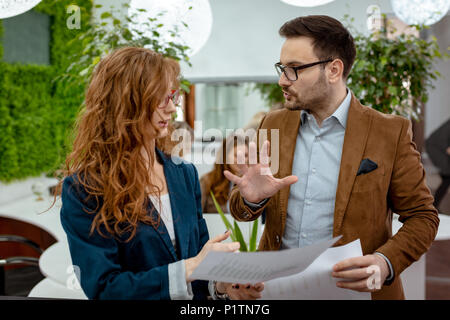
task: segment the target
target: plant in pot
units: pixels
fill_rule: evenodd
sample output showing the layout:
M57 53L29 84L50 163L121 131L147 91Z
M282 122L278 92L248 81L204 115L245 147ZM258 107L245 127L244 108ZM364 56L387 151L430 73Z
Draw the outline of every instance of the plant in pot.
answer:
M256 251L257 247L258 223L259 218L255 220L252 225L251 232L249 237L248 246L238 225L236 221L234 220L232 225L225 215L220 206L216 200L214 195L212 191L210 191L211 196L215 205L217 212L220 214L221 218L227 229L231 231L230 237L232 241L238 241L240 244L240 252L252 252Z

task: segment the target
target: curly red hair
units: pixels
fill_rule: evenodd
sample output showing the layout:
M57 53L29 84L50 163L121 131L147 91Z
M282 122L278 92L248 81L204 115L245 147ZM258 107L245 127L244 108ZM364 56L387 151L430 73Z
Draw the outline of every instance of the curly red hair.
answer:
M147 213L148 194L159 196L160 190L152 183L151 168L154 161L154 146L148 141L155 141L159 130L150 125L150 120L154 111L165 99L169 90L179 86L180 67L176 61L144 48L126 47L117 50L102 59L94 70L86 95L84 107L77 120L75 130L76 134L73 145L73 149L66 159L64 172L64 176L77 174L78 179L89 195L102 203L101 207L89 213L95 215L91 228L91 233L95 230L104 235L99 228L103 225L107 232L116 236L129 235L126 241L131 240L136 234L138 223L158 225L160 218L156 221ZM144 158L143 149L148 158Z

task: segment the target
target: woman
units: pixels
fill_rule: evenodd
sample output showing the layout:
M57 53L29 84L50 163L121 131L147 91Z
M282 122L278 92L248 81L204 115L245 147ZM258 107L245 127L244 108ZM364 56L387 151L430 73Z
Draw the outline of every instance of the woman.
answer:
M228 201L232 185L232 184L223 174L224 170L227 170L236 175L240 175L237 164L240 159L238 159L238 152L245 156L245 162L248 158L248 142L244 140L246 138L235 134L232 134L223 140L221 148L217 153L216 157L216 161L212 170L201 177L200 181L202 193L202 211L205 213L218 213L210 193L212 191L216 200L220 206L223 212L229 212Z
M66 160L66 177L62 183L62 193L61 223L67 235L73 263L79 267L81 287L90 299L204 299L209 295L215 297L225 293L235 299L249 299L259 297L262 285L236 287L232 284L201 281L192 281L191 275L208 251L236 251L240 246L236 243L219 243L229 237L229 232L210 240L200 206L201 196L197 172L193 165L184 163L177 165L157 146L157 139L165 138L178 98L178 79L180 70L178 63L150 50L141 48L121 48L101 60L94 72L86 96L84 114L79 118L72 152Z

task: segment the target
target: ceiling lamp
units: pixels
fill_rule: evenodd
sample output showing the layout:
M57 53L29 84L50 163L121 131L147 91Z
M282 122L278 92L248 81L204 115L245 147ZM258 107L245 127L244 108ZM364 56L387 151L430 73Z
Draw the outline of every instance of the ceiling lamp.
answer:
M133 23L133 27L143 32L147 37L152 38L152 31L157 31L163 40L167 42L171 41L189 46L191 48L186 52L190 57L194 55L204 46L210 35L212 27L212 11L208 0L131 0L128 12L129 16L135 13L137 20ZM157 18L159 23L164 25L156 30L144 30L142 24L149 18ZM171 36L170 31L177 30L175 37ZM139 9L145 9L145 12L139 11ZM163 13L160 17L156 15ZM186 23L187 27L182 24Z
M450 5L450 0L391 0L391 5L393 10L397 17L407 24L412 25L416 24L423 25L431 25L437 22L444 17L449 9Z
M31 9L37 5L42 0L0 0L0 19L8 18L11 17L19 15Z
M303 7L313 7L323 5L335 1L333 0L280 0L283 2L291 5Z

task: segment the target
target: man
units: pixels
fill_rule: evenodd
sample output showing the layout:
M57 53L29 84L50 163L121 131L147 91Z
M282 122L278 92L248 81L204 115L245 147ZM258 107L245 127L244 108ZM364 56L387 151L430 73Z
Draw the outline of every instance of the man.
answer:
M258 250L275 250L303 246L339 235L343 237L334 245L342 245L360 238L364 256L344 260L333 267L332 276L347 280L337 282L338 286L347 289L372 292L372 299L403 299L404 295L399 274L428 250L437 232L439 220L430 192L426 185L424 171L413 142L410 121L398 116L383 114L362 105L346 87L346 81L356 54L353 38L340 22L328 16L308 16L294 19L284 24L278 33L286 39L281 50L280 61L276 66L286 102L284 109L271 112L261 122L259 129L267 129L269 140L271 129L279 129L280 147L271 154L272 163L279 156L279 171L267 174L269 141L265 141L259 153L260 163L255 159L248 165L240 165L241 178L225 171L225 176L235 184L230 201L230 209L234 218L241 221L252 221L265 211L267 223ZM391 229L393 212L399 214L403 226L393 238ZM381 288L372 287L369 282L373 266L378 266ZM252 142L249 154L250 160L257 147Z
M441 178L441 182L434 195L434 206L438 209L441 202L445 196L450 185L450 119L449 119L431 134L429 138L426 141L426 150L432 162L439 170L439 174Z

